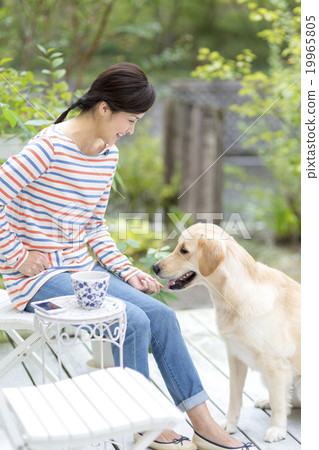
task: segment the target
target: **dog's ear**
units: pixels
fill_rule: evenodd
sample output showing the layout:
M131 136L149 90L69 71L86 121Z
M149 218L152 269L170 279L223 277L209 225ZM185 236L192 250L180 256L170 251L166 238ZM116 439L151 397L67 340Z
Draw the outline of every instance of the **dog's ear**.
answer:
M207 239L203 237L199 237L197 242L198 244L198 267L201 274L206 277L213 273L220 264L225 258L225 253L222 244L219 240L215 239Z

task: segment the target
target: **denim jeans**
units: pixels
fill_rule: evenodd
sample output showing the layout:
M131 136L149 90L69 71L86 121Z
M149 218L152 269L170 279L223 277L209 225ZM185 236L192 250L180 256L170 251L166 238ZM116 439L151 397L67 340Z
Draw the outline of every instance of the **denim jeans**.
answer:
M183 411L190 409L206 401L209 397L204 390L195 367L192 361L182 337L180 327L174 311L159 301L134 288L110 272L110 281L107 293L124 301L126 305L127 321L127 330L123 348L124 366L129 367L138 371L149 378L148 355L149 347L151 349L162 376L175 404ZM33 312L32 302L60 296L74 294L71 282L70 272L64 272L53 277L45 283L28 303L25 310L29 312ZM119 365L118 349L113 345L114 364ZM93 270L102 271L107 270L97 263Z

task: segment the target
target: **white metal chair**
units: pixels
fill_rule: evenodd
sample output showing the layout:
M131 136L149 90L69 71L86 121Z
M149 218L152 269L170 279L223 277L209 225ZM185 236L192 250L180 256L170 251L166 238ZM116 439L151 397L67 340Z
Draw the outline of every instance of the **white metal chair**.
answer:
M41 359L35 352L41 344L41 337L39 332L34 329L34 316L30 313L17 311L13 306L6 291L0 288L0 329L6 332L10 337L16 346L13 350L0 361L0 378L12 368L16 364L22 361L26 356L30 357L42 370L43 367ZM47 367L44 367L45 375L52 381L57 381L58 377ZM17 330L30 330L34 332L25 340Z
M102 369L83 375L53 383L36 386L17 388L3 388L1 394L5 399L0 399L0 411L4 423L15 449L26 448L33 450L72 448L79 448L83 446L113 439L118 439L129 433L145 431L144 437L133 446L134 450L143 450L166 428L170 428L183 420L183 415L164 395L141 374L131 369L114 368Z

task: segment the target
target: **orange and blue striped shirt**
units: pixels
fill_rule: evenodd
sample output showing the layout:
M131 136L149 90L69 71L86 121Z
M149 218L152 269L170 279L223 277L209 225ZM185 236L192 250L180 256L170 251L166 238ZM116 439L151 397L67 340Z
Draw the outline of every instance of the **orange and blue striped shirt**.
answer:
M28 143L19 154L11 157L0 167L0 268L6 288L14 305L18 310L22 310L43 284L54 275L67 271L91 270L96 263L88 250L87 246L105 267L126 281L138 272L124 255L120 253L110 235L104 218L110 192L118 161L118 150L116 146L106 147L99 155L91 156L82 153L73 141L59 132L54 124L43 130ZM27 260L28 252L34 250L46 253L50 262L50 267L35 276L29 277L19 272L19 267Z

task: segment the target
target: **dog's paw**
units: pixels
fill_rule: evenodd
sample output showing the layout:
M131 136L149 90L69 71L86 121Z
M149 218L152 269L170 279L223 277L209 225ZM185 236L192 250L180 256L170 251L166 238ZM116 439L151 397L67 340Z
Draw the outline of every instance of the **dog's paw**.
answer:
M265 409L271 409L270 402L269 404L269 399L260 398L255 401L254 405L256 408Z
M219 422L219 425L229 433L232 434L236 432L237 428L237 427L235 422L231 422L226 418Z
M283 428L281 428L272 426L267 429L264 439L267 442L273 442L278 441L284 439L286 434L286 430Z

